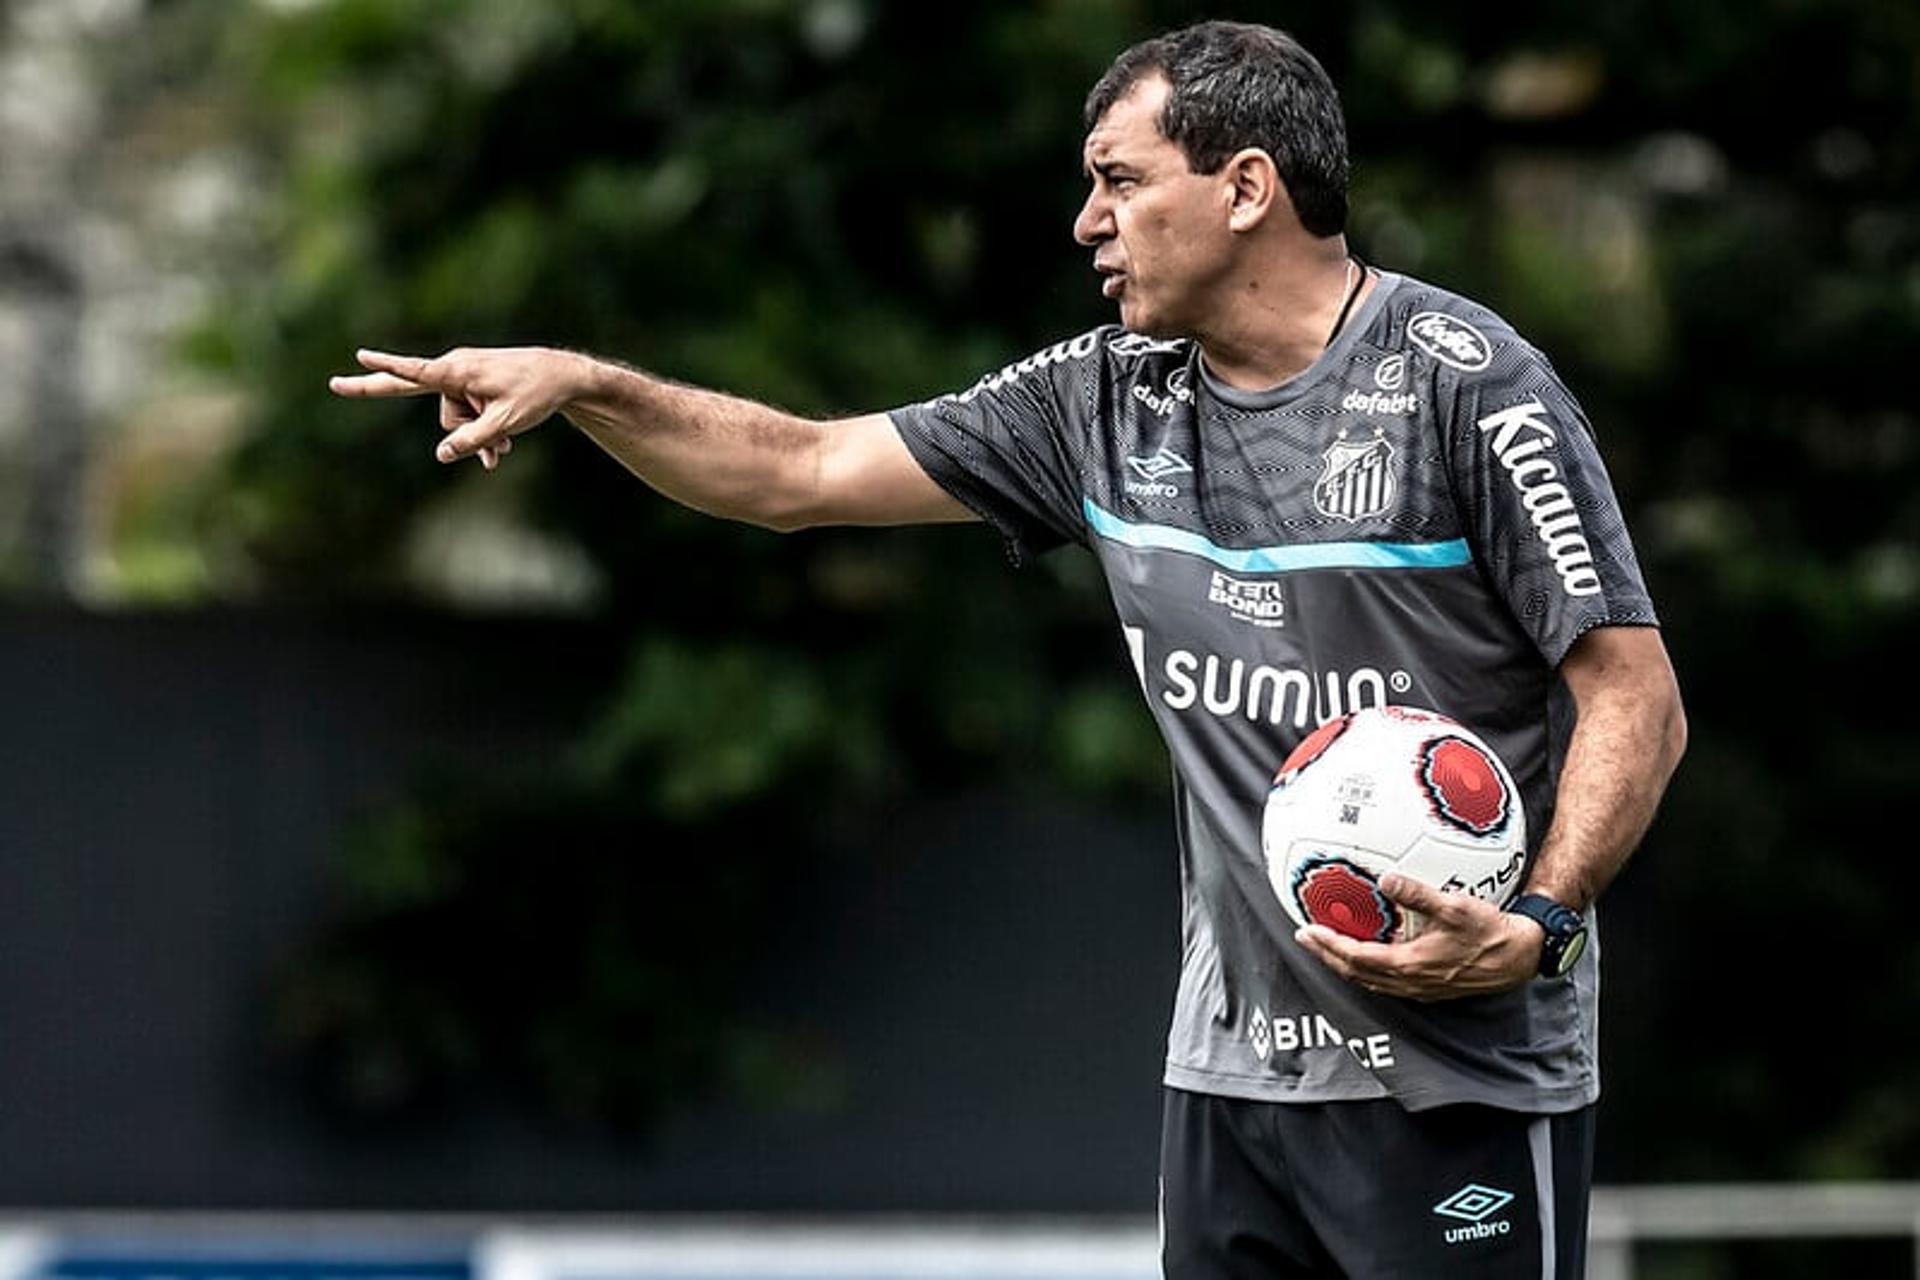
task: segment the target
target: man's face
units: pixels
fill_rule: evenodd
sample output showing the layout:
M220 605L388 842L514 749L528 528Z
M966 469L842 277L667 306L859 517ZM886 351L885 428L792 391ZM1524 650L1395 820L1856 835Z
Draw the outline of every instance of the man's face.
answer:
M1103 295L1119 301L1121 322L1127 329L1158 337L1190 336L1198 331L1212 297L1231 260L1234 239L1228 225L1230 189L1221 177L1193 174L1183 151L1159 132L1158 121L1171 86L1157 75L1141 79L1097 121L1084 144L1084 163L1093 187L1074 224L1074 239L1095 249L1095 267L1103 274Z

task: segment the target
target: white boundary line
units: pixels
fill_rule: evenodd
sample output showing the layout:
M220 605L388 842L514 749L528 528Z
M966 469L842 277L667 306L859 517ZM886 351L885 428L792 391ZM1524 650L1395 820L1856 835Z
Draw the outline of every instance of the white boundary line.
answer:
M52 1248L52 1241L43 1231L31 1229L20 1229L0 1226L0 1280L26 1280L38 1272Z
M588 1234L563 1232L504 1230L484 1235L475 1254L475 1280L762 1280L799 1280L908 1278L934 1280L1083 1278L1087 1280L1152 1280L1160 1275L1157 1239L1152 1226L1054 1228L910 1225L783 1227L744 1221L730 1226L719 1224Z

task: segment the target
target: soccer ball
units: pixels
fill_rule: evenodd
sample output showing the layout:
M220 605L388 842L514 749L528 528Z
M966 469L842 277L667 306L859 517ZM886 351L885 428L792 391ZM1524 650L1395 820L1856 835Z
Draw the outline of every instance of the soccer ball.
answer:
M1436 712L1401 706L1379 706L1341 716L1318 727L1289 755L1272 784L1263 815L1262 844L1270 881L1285 910L1297 924L1322 924L1356 939L1385 942L1418 937L1425 918L1392 902L1378 889L1378 877L1395 870L1447 892L1463 892L1503 906L1519 885L1526 854L1525 816L1517 786L1496 753L1463 725Z

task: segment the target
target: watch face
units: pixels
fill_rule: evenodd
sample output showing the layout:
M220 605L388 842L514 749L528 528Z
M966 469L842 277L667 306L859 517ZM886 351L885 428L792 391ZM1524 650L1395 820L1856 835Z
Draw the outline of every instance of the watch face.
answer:
M1583 953L1588 941L1587 930L1583 926L1570 936L1555 968L1555 977L1564 976L1574 968Z

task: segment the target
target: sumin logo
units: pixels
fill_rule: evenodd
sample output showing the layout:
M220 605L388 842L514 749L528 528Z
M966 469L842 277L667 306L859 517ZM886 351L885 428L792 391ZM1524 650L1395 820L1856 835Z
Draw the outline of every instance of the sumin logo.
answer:
M1222 720L1243 715L1249 722L1290 723L1299 731L1366 706L1381 706L1389 702L1389 692L1404 694L1413 686L1412 676L1400 668L1387 672L1363 665L1348 672L1275 666L1177 648L1167 653L1157 681L1150 681L1148 692L1172 711L1183 712L1196 707ZM1138 651L1136 657L1144 663L1144 651Z

